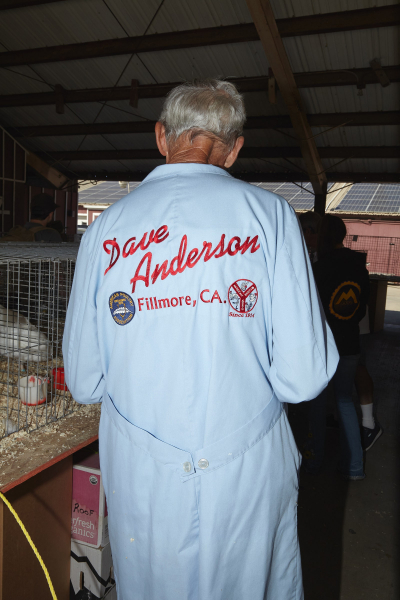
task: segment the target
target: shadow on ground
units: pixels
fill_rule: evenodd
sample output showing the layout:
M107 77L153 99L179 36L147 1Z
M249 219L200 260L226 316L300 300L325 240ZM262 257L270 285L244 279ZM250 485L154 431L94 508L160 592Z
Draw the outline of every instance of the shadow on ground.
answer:
M398 516L400 471L399 466L400 399L400 328L395 322L399 314L392 315L387 311L384 330L369 336L369 343L367 364L375 386L374 397L378 418L386 432L368 452L365 457L366 480L346 483L336 472L339 450L338 429L327 429L325 462L321 474L317 477L301 472L300 481L298 516L299 534L302 558L305 600L396 600L400 597L399 564L400 533ZM289 417L296 440L300 450L307 438L308 424L308 404L304 403L289 407ZM328 414L335 410L333 405L328 406ZM354 400L357 405L357 397L354 393Z
M343 536L346 502L349 484L336 471L336 466L339 449L338 429L328 429L326 439L326 452L324 466L319 476L314 476L301 471L298 507L298 526L302 560L305 600L339 600L340 596L343 555ZM289 416L299 449L303 445L307 424L308 404L291 407Z

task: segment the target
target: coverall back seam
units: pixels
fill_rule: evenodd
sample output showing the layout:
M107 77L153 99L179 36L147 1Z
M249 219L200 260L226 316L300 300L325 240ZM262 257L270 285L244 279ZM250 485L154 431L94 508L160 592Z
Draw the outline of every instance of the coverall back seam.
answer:
M129 440L134 446L153 460L160 464L164 466L168 466L167 465L155 457L149 452L132 440L131 437L126 435L115 421L111 416L109 413L107 407L106 410L108 417L112 423L118 430L124 438ZM149 435L153 435L144 430L140 430L148 434ZM190 453L184 450L179 451L186 452L190 455ZM131 424L134 427L138 427Z
M200 472L196 472L195 476L205 476L210 474L229 464L242 456L250 450L257 444L272 430L284 413L283 408L278 417L271 423L269 428L261 433L249 446L245 448L233 457L224 462L224 463L209 470ZM184 482L194 477L192 476L185 480Z

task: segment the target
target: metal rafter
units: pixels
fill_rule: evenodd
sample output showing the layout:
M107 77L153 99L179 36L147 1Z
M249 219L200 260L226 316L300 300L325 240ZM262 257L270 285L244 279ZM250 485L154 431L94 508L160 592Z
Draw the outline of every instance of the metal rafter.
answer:
M28 126L10 130L15 137L32 137L55 136L118 134L153 133L156 121L130 121L128 122L96 123L92 124L74 124L58 125ZM308 114L307 119L310 126L334 128L344 126L400 125L400 111L384 111L380 112L368 112L360 113L356 112L342 113ZM281 129L291 128L292 124L289 116L279 115L248 117L245 126L246 130L263 129Z
M297 73L293 74L298 88L328 87L339 86L356 86L359 80L366 84L380 84L372 68L362 68L364 69L340 70ZM130 100L131 94L131 86L122 86L111 88L100 88L71 90L63 89L64 104L110 101ZM0 95L0 107L36 106L41 105L55 105L57 98L55 91L37 93ZM268 89L268 77L263 75L258 77L239 78L231 79L242 93L264 91ZM172 83L139 85L137 89L139 99L164 97L169 91L182 82ZM400 64L383 68L391 81L400 82Z
M157 149L146 149L103 150L56 151L43 153L37 152L37 156L43 156L60 161L113 160L162 159L161 155ZM400 146L370 146L332 147L318 147L319 155L324 159L339 158L347 159L352 158L400 158ZM240 153L239 158L257 159L268 158L302 158L302 152L300 148L296 146L279 146L275 147L244 147Z
M0 66L6 67L84 59L129 54L140 46L140 53L253 41L259 40L259 34L253 23L235 25L164 33L140 36L61 45L4 52L0 53ZM395 5L379 7L282 19L277 20L277 28L281 37L292 37L352 30L392 26L400 22L400 5Z
M59 2L66 0L0 0L0 11L7 10L11 10L45 4Z

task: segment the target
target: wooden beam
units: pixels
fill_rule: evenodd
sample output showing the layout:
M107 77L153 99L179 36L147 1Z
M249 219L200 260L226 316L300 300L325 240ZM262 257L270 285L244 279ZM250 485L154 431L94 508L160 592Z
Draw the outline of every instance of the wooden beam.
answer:
M327 172L327 178L329 182L341 182L345 183L349 182L364 183L400 183L400 172L391 173L361 172ZM236 178L250 182L304 182L309 181L308 177L304 174L297 172L253 172L233 171L231 174ZM79 180L116 181L142 181L149 173L149 171L116 172L110 171L78 171Z
M128 122L81 124L31 126L10 129L10 133L17 138L26 137L89 135L153 133L156 121L130 121ZM381 111L383 112L347 113L329 113L313 115L307 115L309 125L316 127L332 127L347 126L400 125L400 111ZM289 116L282 115L270 116L248 117L245 126L245 130L264 129L282 129L291 128L292 124Z
M60 85L56 85L55 87L56 103L56 113L59 114L64 114L64 88Z
M115 160L158 159L162 159L162 156L157 149L125 149L123 150L85 150L59 151L51 152L51 157L58 161ZM318 147L320 158L400 158L400 146L379 146L375 147L357 146L351 147ZM301 149L296 146L281 147L245 147L240 151L239 159L250 158L248 159L265 158L301 158L302 154ZM38 156L48 156L50 153L42 154L38 151Z
M383 88L384 87L388 87L391 83L385 72L382 68L381 62L379 59L375 59L371 61L370 60L370 65L377 77Z
M68 177L53 167L48 164L41 158L32 152L28 152L26 159L27 164L29 165L58 189L60 189L70 179Z
M268 97L269 103L275 105L277 101L276 98L276 81L271 68L269 68L268 87Z
M130 106L136 109L138 108L138 89L139 83L137 79L132 79L131 81L131 85L129 102Z
M400 22L400 6L392 4L380 7L343 11L332 13L325 13L300 17L295 17L287 19L277 19L278 30L281 38L287 37L322 34L341 31L358 30L390 26L394 26Z
M357 113L353 112L341 113L309 114L308 113L307 118L311 126L316 127L335 127L343 125L344 126L369 126L376 125L380 126L387 125L400 125L400 111L382 111L380 112L371 112Z
M324 216L325 212L327 196L327 180L324 184L320 193L315 193L314 204L314 211L320 215L322 217Z
M295 81L298 88L350 86L356 87L357 81L363 81L366 85L379 83L377 76L371 68L348 70L294 73ZM112 88L103 88L68 90L63 90L65 104L77 103L130 100L131 96L131 85ZM54 105L56 101L56 92L42 92L38 93L0 95L0 107L36 106L41 105ZM268 90L268 76L240 78L230 79L238 88L240 92L245 93L264 91ZM164 97L172 89L183 82L176 82L163 84L143 85L138 86L138 99ZM400 65L395 65L383 68L391 82L400 82Z
M112 39L5 52L0 52L0 66L6 67L84 59L127 54L138 52L143 53L204 46L256 41L260 38L253 23L235 25L173 32L141 36ZM292 37L351 30L393 26L400 22L400 6L396 5L387 6L283 19L277 21L278 32L283 37Z
M64 1L66 0L0 0L0 11L7 10L29 7L38 5L51 3Z
M323 194L324 189L326 194L326 186L327 180L312 132L306 116L292 70L277 25L269 0L246 0L249 9L255 24L269 64L272 69L284 102L288 110L296 137L300 145L301 154L304 160L315 194Z

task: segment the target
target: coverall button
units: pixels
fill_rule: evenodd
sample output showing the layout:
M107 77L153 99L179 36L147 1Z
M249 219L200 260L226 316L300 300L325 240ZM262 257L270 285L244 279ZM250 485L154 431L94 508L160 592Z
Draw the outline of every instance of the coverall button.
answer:
M185 472L189 473L191 471L192 467L190 462L184 462L183 464L183 468Z
M201 469L206 469L209 465L209 463L207 459L206 459L203 458L198 461L198 467Z

